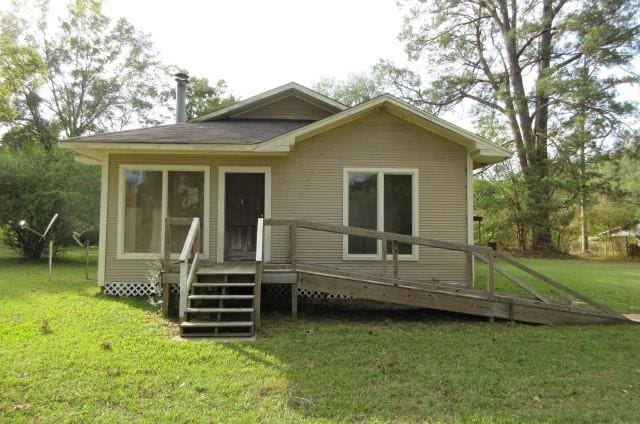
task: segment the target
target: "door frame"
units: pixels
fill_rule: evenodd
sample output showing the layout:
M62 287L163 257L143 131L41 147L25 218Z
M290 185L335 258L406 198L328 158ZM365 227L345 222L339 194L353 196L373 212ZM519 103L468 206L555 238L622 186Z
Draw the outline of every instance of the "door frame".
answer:
M233 166L222 166L218 168L218 192L217 213L218 217L217 222L217 234L216 257L217 263L224 263L225 237L226 189L226 174L235 173L264 174L264 219L271 218L271 167ZM265 226L264 253L265 261L270 261L270 254L271 226Z

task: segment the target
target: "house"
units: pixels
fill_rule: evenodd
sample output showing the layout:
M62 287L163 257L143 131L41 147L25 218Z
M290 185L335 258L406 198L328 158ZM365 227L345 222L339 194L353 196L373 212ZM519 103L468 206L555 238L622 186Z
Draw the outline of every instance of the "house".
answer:
M387 94L350 108L296 83L289 83L188 122L183 122L186 76L178 75L178 120L176 124L68 139L59 144L75 152L81 161L102 166L102 183L98 283L107 293L145 293L150 261L163 258L180 261L180 316L186 329L192 322L201 322L195 333L237 326L221 323L220 314L248 311L253 318L228 322L245 324L253 335L253 322L259 320L261 288L255 289L256 259L260 258L260 283L306 284L309 292L341 292L332 280L316 288L308 276L388 275L387 262L393 263L393 279L411 281L414 288L449 287L473 289L473 209L472 170L509 158L509 150ZM189 314L217 313L217 319L189 320ZM305 280L298 279L303 264L318 267L306 274ZM418 244L418 237L441 242ZM169 220L186 225L173 228ZM240 295L243 283L249 292ZM294 285L294 296L302 289ZM338 275L327 270L341 270Z

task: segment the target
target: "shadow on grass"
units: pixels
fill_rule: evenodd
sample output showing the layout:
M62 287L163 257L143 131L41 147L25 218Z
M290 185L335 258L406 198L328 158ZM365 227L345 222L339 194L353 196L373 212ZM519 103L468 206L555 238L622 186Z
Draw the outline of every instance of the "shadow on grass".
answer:
M287 378L286 406L289 410L306 418L341 422L366 421L382 422L393 421L405 422L442 421L489 422L540 420L579 421L591 415L597 421L611 415L613 409L591 407L587 413L583 405L603 403L603 395L627 379L623 368L611 365L633 363L633 346L640 347L638 340L629 340L630 326L539 326L498 321L489 324L485 319L465 315L422 309L381 309L343 305L307 305L301 307L298 321L293 321L286 311L266 311L257 341L251 344L233 343L227 346L250 361L280 370ZM602 375L612 379L603 386ZM621 419L629 414L623 411Z
M346 421L421 421L433 414L432 407L441 412L450 410L449 403L456 400L453 387L448 387L446 365L459 366L457 358L447 358L453 340L450 336L438 346L437 336L457 326L462 332L484 327L486 320L466 315L430 310L354 304L303 304L300 308L298 321L293 321L286 310L266 310L263 316L263 325L256 342L251 344L234 343L227 346L251 362L278 369L287 376L288 384L286 404L288 409L311 419ZM475 358L467 363L470 373L482 358ZM436 371L437 377L432 376L431 366Z

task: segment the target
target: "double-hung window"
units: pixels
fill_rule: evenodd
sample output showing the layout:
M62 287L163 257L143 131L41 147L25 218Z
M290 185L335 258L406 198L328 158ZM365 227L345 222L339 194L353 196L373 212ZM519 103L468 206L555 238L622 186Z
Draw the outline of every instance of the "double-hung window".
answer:
M349 168L344 170L343 220L344 225L374 230L417 236L418 208L417 189L418 181L418 171L414 169L379 169ZM382 248L381 241L374 239L355 236L345 236L343 244L343 259L382 259ZM400 259L417 259L417 247L400 243L398 247L398 251ZM391 243L388 241L387 254L391 256Z
M206 243L208 227L209 167L186 166L121 165L120 170L118 224L118 258L151 259L160 257L164 254L165 226L165 218L170 217L200 218L201 252L207 255ZM188 230L187 226L173 227L171 241L171 253L179 253L185 240Z

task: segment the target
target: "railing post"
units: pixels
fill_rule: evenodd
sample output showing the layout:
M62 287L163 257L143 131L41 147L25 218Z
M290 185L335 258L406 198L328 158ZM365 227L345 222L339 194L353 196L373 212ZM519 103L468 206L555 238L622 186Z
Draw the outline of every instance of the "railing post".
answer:
M185 311L187 307L187 303L188 291L187 282L189 270L189 266L188 261L182 261L180 264L180 274L179 289L180 293L179 302L179 319L182 321L185 317Z
M495 296L494 277L495 261L495 256L493 252L489 252L487 256L487 288L488 296L491 302L490 308L491 310L491 314L489 318L492 323L494 320L494 305L493 301Z
M290 227L290 250L291 264L294 271L296 270L297 262L297 224L294 220Z
M395 279L399 278L399 274L398 253L398 242L395 240L393 240L392 243L393 266L393 274Z
M165 218L165 235L164 254L164 258L163 271L161 279L162 288L162 313L164 317L168 316L169 311L170 291L170 287L165 275L167 273L171 272L171 264L170 260L171 246L172 241L171 236L171 226L169 218Z
M383 276L387 276L387 242L386 238L383 237L381 240L382 244L382 272Z
M254 285L254 322L256 330L260 328L261 322L261 289L263 269L263 260L264 238L264 218L258 218L256 241L256 265Z
M472 251L468 251L466 254L466 288L473 288L475 284L474 267L474 256Z

